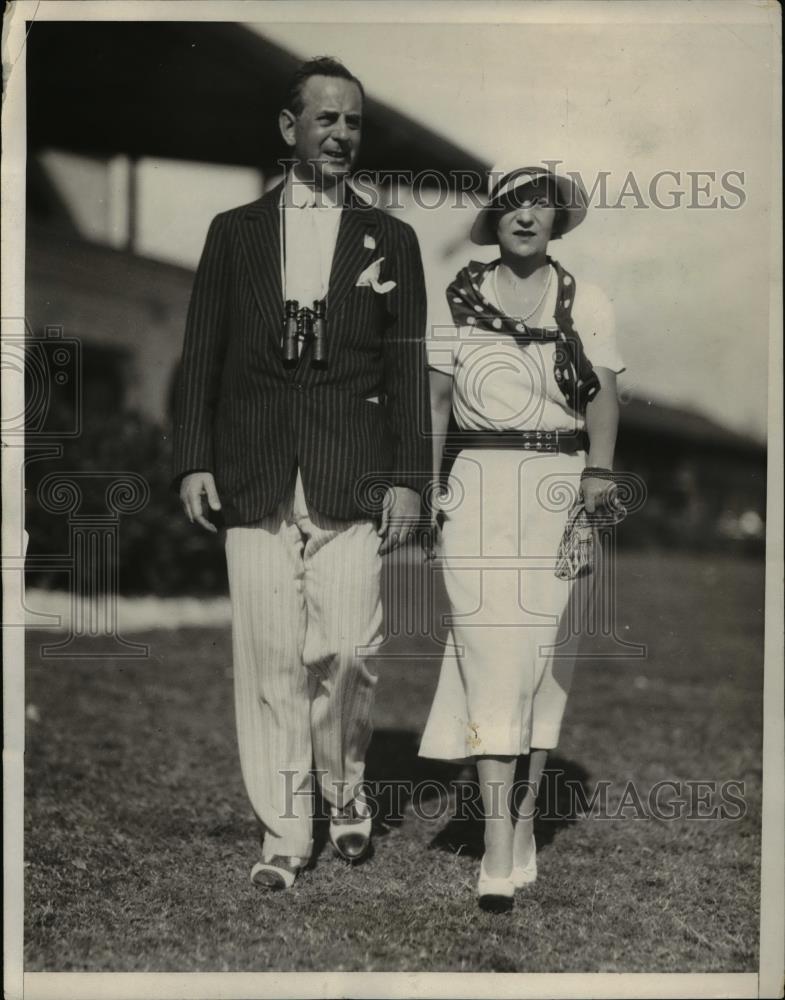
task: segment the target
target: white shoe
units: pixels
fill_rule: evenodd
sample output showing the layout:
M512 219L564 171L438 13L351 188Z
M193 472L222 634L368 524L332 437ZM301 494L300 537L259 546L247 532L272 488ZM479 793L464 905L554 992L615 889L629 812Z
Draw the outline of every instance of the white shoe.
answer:
M526 885L534 883L537 878L537 865L536 844L533 843L532 853L528 861L525 865L521 866L514 864L511 876L513 882L516 889L522 888Z
M512 908L515 887L513 883L511 875L500 877L492 877L487 874L485 868L485 859L483 856L477 886L477 893L480 908L492 912L505 912Z

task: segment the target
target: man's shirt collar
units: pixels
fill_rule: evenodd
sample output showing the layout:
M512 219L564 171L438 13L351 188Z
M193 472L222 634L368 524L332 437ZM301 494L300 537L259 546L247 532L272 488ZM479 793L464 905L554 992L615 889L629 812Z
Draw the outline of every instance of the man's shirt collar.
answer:
M321 207L319 208L337 207L341 204L330 191L316 191L313 187L299 179L292 170L288 174L283 193L283 204L287 207L304 208Z

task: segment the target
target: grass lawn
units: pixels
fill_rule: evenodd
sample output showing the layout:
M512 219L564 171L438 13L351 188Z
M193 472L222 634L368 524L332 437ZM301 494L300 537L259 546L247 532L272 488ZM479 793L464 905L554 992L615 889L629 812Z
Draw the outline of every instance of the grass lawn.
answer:
M726 558L629 554L619 558L618 633L649 648L644 659L601 659L608 640L587 642L576 673L559 750L553 757L537 831L540 875L507 916L480 913L473 898L482 832L477 822L452 818L453 797L432 792L377 822L374 857L354 869L333 857L321 823L319 857L291 894L267 896L249 884L248 873L257 856L256 831L241 781L234 734L229 633L223 629L195 628L131 636L150 645L150 658L139 661L42 661L38 648L53 635L34 631L28 637L25 882L26 971L634 971L752 971L757 968L760 821L763 563ZM375 734L367 765L369 781L459 780L472 775L417 758L417 745L437 679L438 661L418 656L429 644L416 635L398 637L387 652L411 652L409 659L391 656L380 665ZM647 805L651 787L664 778L678 782L682 799L701 792L693 782L744 782L742 817L656 819ZM637 791L618 818L583 817L566 807L565 780L577 782L589 797L600 781L608 783L609 812L618 807L629 781ZM692 810L712 814L711 796Z

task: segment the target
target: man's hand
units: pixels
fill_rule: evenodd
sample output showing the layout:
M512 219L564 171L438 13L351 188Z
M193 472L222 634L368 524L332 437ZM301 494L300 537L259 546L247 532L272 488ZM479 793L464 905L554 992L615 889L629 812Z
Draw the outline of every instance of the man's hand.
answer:
M387 489L383 503L381 521L378 534L382 541L378 552L383 555L406 543L419 522L421 506L420 497L417 492L407 487L399 486Z
M216 488L213 475L208 472L196 472L185 476L181 482L180 491L180 496L186 515L191 523L197 523L210 532L217 533L217 527L204 516L204 511L202 497L206 495L209 508L216 511L221 509L221 505Z

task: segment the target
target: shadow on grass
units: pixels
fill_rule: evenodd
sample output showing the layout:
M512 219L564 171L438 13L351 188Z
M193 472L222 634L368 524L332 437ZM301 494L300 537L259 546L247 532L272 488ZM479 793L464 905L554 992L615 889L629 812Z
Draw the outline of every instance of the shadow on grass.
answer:
M371 802L373 814L372 838L383 837L409 819L406 814L418 789L430 790L431 794L425 801L429 801L439 795L441 787L446 791L455 779L457 769L453 766L418 757L420 734L411 730L376 730L366 755L365 790ZM312 861L316 861L329 842L329 804L317 793L314 811ZM370 851L362 863L370 858Z
M430 847L479 859L483 853L483 820L475 765L471 763L464 765L436 761L418 757L419 733L400 730L385 730L376 732L367 756L366 775L368 785L375 802L374 836L383 837L393 829L420 816L428 820L441 813L450 818L431 841ZM553 754L549 756L548 764L541 783L535 819L535 830L539 846L550 844L559 830L577 821L579 817L576 807L580 800L587 801L589 772L578 763ZM520 761L515 775L517 781L527 781L526 761Z

